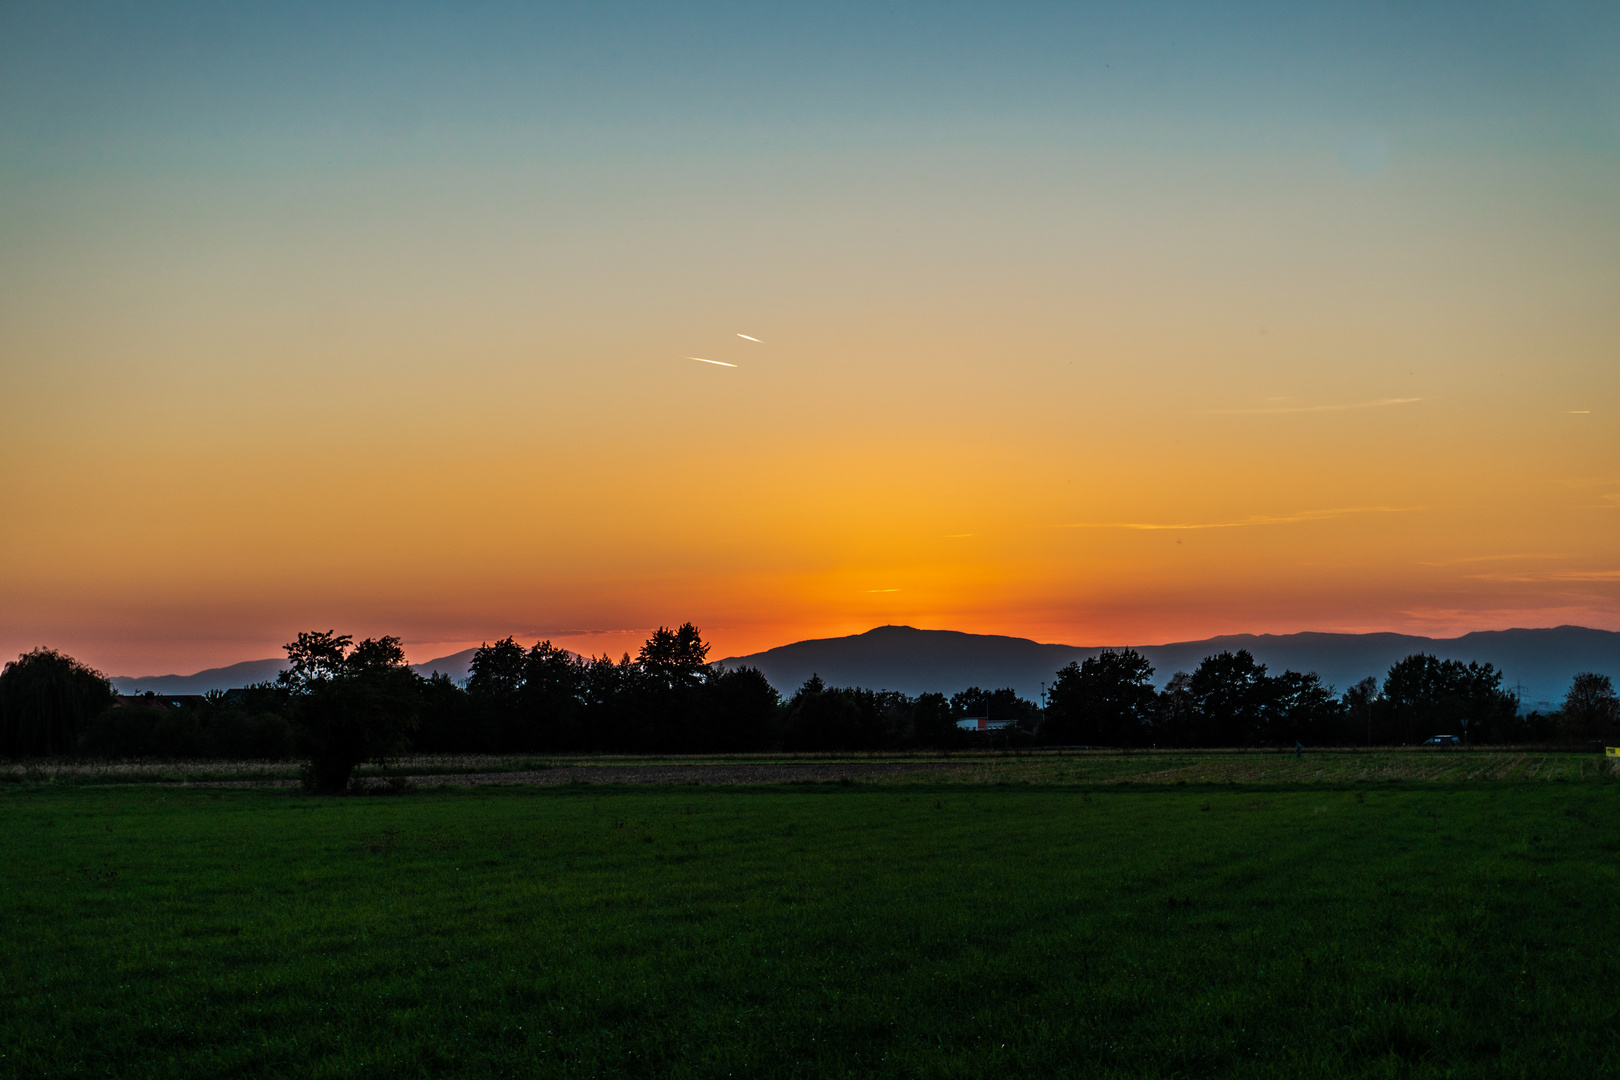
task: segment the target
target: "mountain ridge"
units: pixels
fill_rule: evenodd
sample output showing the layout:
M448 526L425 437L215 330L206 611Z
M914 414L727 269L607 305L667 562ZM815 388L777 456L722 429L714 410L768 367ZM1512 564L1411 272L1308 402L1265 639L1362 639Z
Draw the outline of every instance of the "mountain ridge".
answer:
M717 662L726 667L757 666L780 692L788 694L814 673L832 685L859 685L914 694L929 690L951 693L975 685L985 688L1012 686L1027 698L1038 699L1043 684L1050 684L1059 668L1111 648L1134 648L1153 663L1155 684L1161 686L1178 670L1191 671L1203 657L1244 648L1272 670L1314 671L1341 691L1367 675L1382 680L1391 665L1414 653L1428 653L1442 658L1493 663L1504 675L1504 687L1519 692L1524 709L1556 708L1574 674L1585 669L1620 677L1620 632L1565 625L1560 627L1475 631L1451 639L1387 632L1352 634L1309 631L1289 634L1232 634L1159 645L1072 646L1005 636L888 626L838 638L811 639Z
M116 691L125 694L142 694L149 691L158 694L200 694L215 690L235 689L263 682L271 682L286 665L286 658L268 658L202 670L191 675L176 674L138 677L114 676L109 678ZM466 680L470 660L477 649L468 649L457 653L409 666L424 678L442 672L458 682Z
M936 690L949 694L973 685L989 688L1012 686L1027 698L1038 700L1043 684L1049 685L1060 668L1111 648L1135 648L1153 663L1155 684L1162 686L1176 670L1192 670L1203 657L1225 650L1246 649L1271 670L1313 671L1340 690L1369 675L1381 680L1394 662L1421 651L1447 659L1491 662L1504 673L1504 686L1518 689L1525 709L1556 708L1575 672L1592 669L1620 680L1620 632L1567 625L1555 627L1476 631L1448 639L1389 632L1354 634L1308 631L1286 634L1231 634L1158 645L1112 646L1045 643L1026 638L896 626L876 627L861 634L798 641L755 653L715 661L724 667L757 666L781 693L790 694L813 673L832 684L897 690L910 694ZM267 658L207 669L194 674L112 678L121 693L191 694L273 680L286 661ZM425 677L439 671L458 681L465 680L474 648L410 666Z

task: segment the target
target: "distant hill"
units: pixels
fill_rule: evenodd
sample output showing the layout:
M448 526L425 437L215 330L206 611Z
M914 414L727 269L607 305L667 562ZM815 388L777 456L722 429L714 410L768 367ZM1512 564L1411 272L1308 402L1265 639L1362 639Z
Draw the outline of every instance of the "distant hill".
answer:
M257 683L273 681L286 664L284 657L242 662L224 667L204 670L191 675L171 675L136 677L114 676L110 681L121 694L137 694L149 691L159 694L201 694L213 690L223 690L243 687ZM469 663L476 649L469 649L412 666L413 670L426 677L438 672L447 675L457 682L466 681Z
M1488 661L1504 672L1506 687L1520 686L1524 708L1546 710L1560 702L1574 673L1589 669L1620 679L1620 633L1572 626L1477 632L1450 639L1388 633L1352 634L1225 635L1201 640L1135 647L1153 663L1160 686L1176 671L1193 669L1203 657L1225 650L1247 649L1271 670L1313 671L1340 690L1369 675L1382 679L1393 663L1421 651L1447 659ZM1103 647L1039 643L1025 638L887 626L845 637L802 641L758 653L719 661L724 667L757 666L780 692L790 693L815 672L832 685L856 685L915 694L933 690L951 693L976 685L985 688L1011 686L1034 701L1062 666L1097 654ZM121 693L197 694L273 680L286 661L267 658L184 675L112 678ZM440 671L460 683L466 679L473 648L411 666L425 676Z
M175 694L201 694L213 690L231 689L274 680L277 674L287 664L284 658L243 661L224 667L205 670L189 676L171 675L136 677L113 676L110 680L117 691L124 694L140 694L150 691L160 695Z
M465 682L468 676L470 661L478 649L470 648L460 652L412 666L414 670L425 677L429 677L436 673L441 673L448 676L457 683Z
M1067 645L1037 643L1028 639L937 630L920 630L905 626L886 626L848 637L808 640L777 647L760 653L718 661L726 668L757 667L780 692L789 694L813 674L819 674L828 684L897 690L910 694L932 691L951 693L975 685L986 688L1013 686L1025 696L1038 700L1041 683L1050 683L1056 670L1095 651Z
M1154 664L1156 681L1162 686L1176 670L1192 670L1203 657L1227 650L1246 649L1272 670L1314 671L1341 690L1367 676L1382 678L1396 661L1423 651L1442 658L1489 662L1505 673L1505 686L1519 686L1524 708L1546 710L1560 702L1574 673L1589 669L1620 678L1620 633L1572 626L1477 632L1450 639L1388 633L1360 634L1302 633L1282 635L1231 635L1153 646L1133 646ZM757 666L780 692L790 693L814 672L832 685L856 685L915 694L931 690L952 693L975 685L985 688L1011 686L1033 701L1063 665L1095 655L1105 647L1046 644L1022 638L887 626L847 637L801 641L755 654L718 661L726 667Z

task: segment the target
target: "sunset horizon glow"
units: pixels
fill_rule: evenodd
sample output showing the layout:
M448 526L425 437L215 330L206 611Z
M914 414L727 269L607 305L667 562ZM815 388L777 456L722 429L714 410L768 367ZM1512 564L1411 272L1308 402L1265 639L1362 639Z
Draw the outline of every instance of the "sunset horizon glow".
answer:
M12 5L0 13L0 660L50 645L115 676L181 673L274 655L302 629L401 637L414 663L508 636L618 657L660 625L697 624L716 658L896 624L1086 645L1150 645L1234 633L1393 631L1434 636L1567 623L1620 631L1620 64L1620 15L1597 4L1542 9L1129 6L952 6L453 8Z

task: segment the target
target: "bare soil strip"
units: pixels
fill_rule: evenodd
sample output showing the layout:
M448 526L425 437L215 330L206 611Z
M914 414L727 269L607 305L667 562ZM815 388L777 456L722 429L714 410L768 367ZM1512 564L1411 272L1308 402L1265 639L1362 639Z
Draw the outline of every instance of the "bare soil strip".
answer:
M1538 748L1496 748L1469 752L1307 752L1302 758L1270 752L1087 752L909 758L808 757L795 760L766 756L694 759L540 759L524 756L412 756L365 767L356 774L357 785L367 790L432 787L598 784L651 785L743 785L828 782L1105 785L1428 783L1569 781L1620 777L1620 758ZM80 761L0 763L0 783L142 784L244 788L286 788L299 786L299 765L293 762L161 761L82 762Z
M553 786L573 784L728 785L749 785L791 783L823 783L891 776L905 773L955 771L964 766L943 766L938 763L877 763L837 762L787 763L750 762L733 764L610 766L583 765L503 772L479 772L398 776L394 779L414 787L513 786ZM243 787L296 787L297 780L268 779L262 780L192 781L176 783L170 786ZM359 782L368 790L386 789L389 780L370 776Z
M410 782L418 786L521 785L553 785L573 783L615 784L673 784L732 785L828 782L940 769L940 764L828 762L812 763L749 763L729 764L617 766L565 766L542 770L505 773L474 773L412 777Z

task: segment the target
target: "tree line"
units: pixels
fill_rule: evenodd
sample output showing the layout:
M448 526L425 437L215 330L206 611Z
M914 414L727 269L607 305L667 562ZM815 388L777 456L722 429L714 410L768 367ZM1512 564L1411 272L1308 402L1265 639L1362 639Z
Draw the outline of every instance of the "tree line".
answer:
M708 662L709 646L692 624L656 630L634 657L580 657L545 641L526 647L509 637L476 650L465 686L441 674L425 679L409 669L398 637L361 640L329 631L300 633L286 648L288 664L275 681L172 705L160 697L119 698L104 676L60 652L39 648L5 665L0 674L0 754L7 756L305 758L312 789L342 791L358 763L399 753L687 753L952 749L980 746L1213 747L1403 745L1443 734L1478 744L1614 740L1620 732L1620 706L1608 675L1577 674L1558 713L1524 715L1494 666L1416 654L1340 693L1311 673L1270 673L1246 651L1220 652L1157 688L1152 665L1134 649L1110 650L1059 670L1042 703L1028 701L1011 688L924 694L830 686L814 675L785 699L753 668L726 670ZM986 716L995 731L964 732L958 721Z

